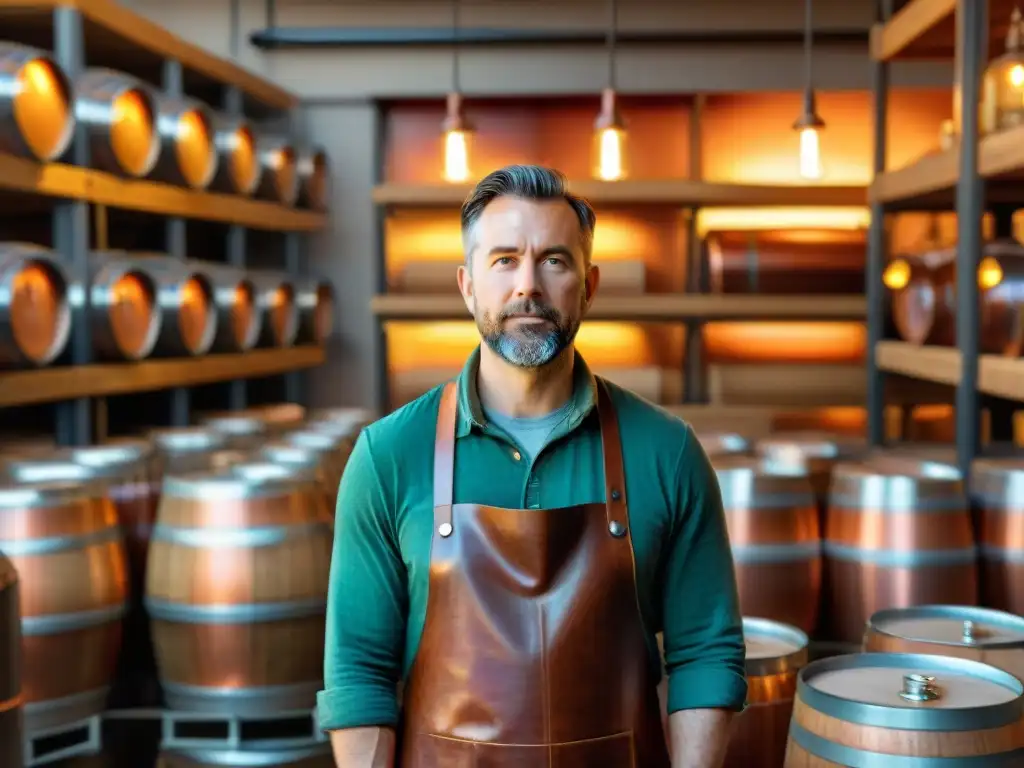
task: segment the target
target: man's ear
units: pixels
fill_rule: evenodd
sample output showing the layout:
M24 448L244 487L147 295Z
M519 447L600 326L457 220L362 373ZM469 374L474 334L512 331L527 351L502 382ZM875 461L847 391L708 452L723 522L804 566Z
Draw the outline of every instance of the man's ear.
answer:
M591 265L586 268L585 283L585 306L588 311L593 302L595 296L597 292L600 281L600 271L598 266Z
M457 281L460 292L464 300L465 304L471 315L475 315L475 302L474 289L471 270L467 265L463 264L458 267L457 274Z

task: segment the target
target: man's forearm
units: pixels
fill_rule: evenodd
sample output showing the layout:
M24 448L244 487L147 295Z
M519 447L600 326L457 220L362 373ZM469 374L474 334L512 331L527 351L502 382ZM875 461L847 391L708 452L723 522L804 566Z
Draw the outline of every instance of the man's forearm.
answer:
M363 727L339 730L329 732L335 763L338 768L393 768L395 755L395 732L392 728L376 727Z
M731 732L732 712L722 709L689 709L674 712L669 717L669 724L672 768L720 768L724 760Z

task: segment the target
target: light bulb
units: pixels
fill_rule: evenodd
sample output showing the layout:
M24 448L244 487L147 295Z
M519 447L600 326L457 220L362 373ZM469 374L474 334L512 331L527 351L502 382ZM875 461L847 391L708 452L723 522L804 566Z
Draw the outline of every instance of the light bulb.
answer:
M813 127L804 127L799 130L799 172L801 177L809 179L819 179L822 175L819 140L817 128Z
M911 274L911 270L909 265L904 259L898 259L890 263L884 271L882 277L884 285L891 290L901 290L907 286L910 280Z
M1004 275L1002 267L995 258L989 256L982 259L979 265L978 272L978 279L979 287L983 290L990 290L998 285L1002 282Z
M1024 84L1024 67L1020 64L1016 64L1008 71L1008 80L1013 87L1020 89Z
M597 159L595 174L598 179L606 181L613 181L620 180L625 177L625 146L626 136L625 131L615 127L608 127L597 130Z
M446 131L444 135L444 179L449 182L456 183L466 182L469 178L469 166L468 162L469 146L469 139L467 131L455 129Z

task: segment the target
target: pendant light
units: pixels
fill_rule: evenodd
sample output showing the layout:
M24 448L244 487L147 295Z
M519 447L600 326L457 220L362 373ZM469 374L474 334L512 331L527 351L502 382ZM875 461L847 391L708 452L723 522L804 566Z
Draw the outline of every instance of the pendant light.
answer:
M470 141L473 127L464 116L460 82L460 53L458 40L460 28L459 9L459 0L452 0L453 55L452 82L452 89L447 98L447 114L442 124L444 165L443 174L444 180L451 183L464 183L470 179L469 163Z
M823 174L820 154L819 131L825 127L825 123L817 113L815 92L812 83L812 0L805 0L804 54L805 58L805 85L802 113L793 126L799 135L799 175L807 179L820 179Z
M594 178L605 181L615 181L623 179L627 176L627 134L625 124L617 108L616 79L616 62L617 4L616 0L609 0L609 27L607 39L608 57L608 86L602 91L601 110L595 122L592 152Z

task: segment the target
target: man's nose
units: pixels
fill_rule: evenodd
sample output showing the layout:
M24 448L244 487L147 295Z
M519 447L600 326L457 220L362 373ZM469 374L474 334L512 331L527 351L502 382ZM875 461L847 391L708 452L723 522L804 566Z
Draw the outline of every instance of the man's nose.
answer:
M539 284L536 272L536 265L533 260L524 259L516 272L516 283L515 288L517 296L534 296L539 294Z

